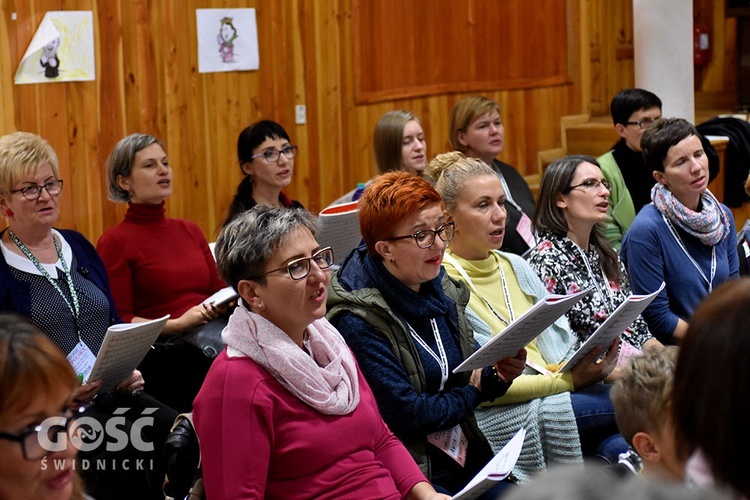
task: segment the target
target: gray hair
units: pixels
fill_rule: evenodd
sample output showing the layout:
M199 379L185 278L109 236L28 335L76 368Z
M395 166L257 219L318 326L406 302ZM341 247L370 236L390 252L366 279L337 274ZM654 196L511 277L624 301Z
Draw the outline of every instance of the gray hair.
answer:
M492 175L499 177L497 172L480 159L467 157L459 151L455 151L437 155L428 165L428 175L436 182L435 187L442 197L448 212L454 213L458 199L465 183L468 179L481 176Z
M142 150L153 144L158 144L164 148L164 146L160 140L153 136L146 134L137 133L129 135L118 142L112 150L106 163L108 186L108 196L111 201L118 202L130 202L130 193L119 186L117 180L119 176L130 177L136 154Z
M307 228L314 237L317 232L317 222L314 216L305 210L270 207L258 205L239 215L223 228L217 240L215 248L218 269L222 279L236 290L240 280L253 279L262 285L265 284L265 277L258 277L265 272L265 267L270 258L287 240L297 228Z

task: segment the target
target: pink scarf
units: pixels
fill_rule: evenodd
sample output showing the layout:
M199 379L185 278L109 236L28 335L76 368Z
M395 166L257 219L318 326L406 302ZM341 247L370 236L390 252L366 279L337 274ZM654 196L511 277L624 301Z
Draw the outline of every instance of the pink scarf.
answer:
M249 357L273 375L275 379L302 401L325 415L345 415L355 410L359 402L359 391L356 364L353 355L338 331L324 318L316 320L307 327L309 355L302 349L284 332L265 318L249 311L241 304L235 310L221 336L227 345Z
M656 208L672 222L697 239L704 245L713 246L719 243L725 235L732 231L729 220L720 203L707 188L701 195L701 202L702 208L700 212L693 211L681 203L664 184L657 183L651 191L651 197Z

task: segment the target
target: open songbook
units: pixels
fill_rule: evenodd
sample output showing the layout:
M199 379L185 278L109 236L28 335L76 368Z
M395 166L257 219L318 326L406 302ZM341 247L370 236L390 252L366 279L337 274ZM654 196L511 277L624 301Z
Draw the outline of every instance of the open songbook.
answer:
M103 379L104 383L99 393L108 392L132 373L143 360L151 346L158 337L167 322L169 314L161 318L144 322L115 324L109 327L90 373L85 377L85 381L93 381Z
M587 294L591 292L594 288L589 288L580 292L569 295L550 295L541 300L494 337L453 370L456 373L494 365L498 360L516 355L520 349L524 347L570 309Z
M334 254L335 264L341 264L353 249L358 247L362 239L359 225L358 202L356 201L328 207L320 212L318 218L318 225L319 229L316 238L321 247L332 247Z
M622 302L559 370L560 373L570 370L597 346L601 346L605 352L611 346L612 342L626 330L665 287L665 283L663 281L661 285L655 292L647 295L632 295Z
M471 500L478 497L501 481L508 477L519 457L522 449L526 432L522 427L507 444L502 449L460 492L453 496L451 500Z

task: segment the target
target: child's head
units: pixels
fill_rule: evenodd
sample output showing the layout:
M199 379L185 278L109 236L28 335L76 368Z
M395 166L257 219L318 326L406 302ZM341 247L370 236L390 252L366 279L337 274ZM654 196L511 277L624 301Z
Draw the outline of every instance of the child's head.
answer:
M658 349L650 349L642 355L631 359L625 366L620 377L613 386L610 393L615 411L617 423L622 435L633 447L643 459L645 475L664 479L681 480L683 476L684 461L675 446L674 428L671 413L671 396L678 349L675 345Z

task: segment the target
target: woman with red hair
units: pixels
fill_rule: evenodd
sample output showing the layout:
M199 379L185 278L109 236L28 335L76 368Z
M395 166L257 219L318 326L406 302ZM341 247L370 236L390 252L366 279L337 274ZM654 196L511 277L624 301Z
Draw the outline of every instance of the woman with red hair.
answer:
M334 276L329 287L329 318L346 339L374 393L384 420L405 445L437 490L452 493L459 491L493 456L490 446L477 426L473 411L480 403L493 400L506 392L512 380L522 372L525 361L525 350L490 367L455 374L452 370L477 349L472 330L464 314L469 297L468 289L448 277L441 266L446 244L454 236L454 224L446 221L441 197L428 180L405 172L391 172L378 177L366 189L360 201L360 227L366 246L355 250ZM452 439L462 444L456 450L442 444Z

